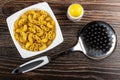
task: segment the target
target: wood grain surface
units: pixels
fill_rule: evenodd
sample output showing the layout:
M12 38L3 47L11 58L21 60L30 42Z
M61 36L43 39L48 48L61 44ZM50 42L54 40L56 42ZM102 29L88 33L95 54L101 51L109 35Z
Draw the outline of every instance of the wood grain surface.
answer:
M120 80L120 0L0 0L0 80ZM8 29L6 22L6 18L17 11L36 3L42 2L44 1L48 2L54 13L60 25L64 38L64 42L60 45L56 47L48 52L44 53L45 54L51 55L52 53L56 53L69 48L73 46L77 41L77 31L82 28L86 24L91 21L99 20L104 21L108 23L115 29L117 36L117 46L113 54L108 57L105 59L100 61L96 61L89 59L83 54L80 52L74 52L67 54L62 55L58 57L58 58L47 65L43 67L27 73L19 75L12 75L11 72L12 70L21 64L27 61L37 57L38 57L42 56L40 55L27 59L22 59L14 45L9 32ZM67 19L66 15L66 11L68 7L71 3L75 3L76 2L82 4L85 10L85 13L81 21L74 23Z

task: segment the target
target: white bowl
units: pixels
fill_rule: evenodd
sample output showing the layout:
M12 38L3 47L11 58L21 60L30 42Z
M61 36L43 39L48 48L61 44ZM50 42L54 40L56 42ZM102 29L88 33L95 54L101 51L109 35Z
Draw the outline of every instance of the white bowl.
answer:
M15 13L7 18L7 23L10 33L11 36L14 43L22 58L27 58L40 54L49 50L55 47L63 42L63 38L61 30L57 20L53 12L47 2L42 2L37 4L36 4L29 7L23 9ZM48 47L44 50L36 52L29 51L22 48L21 47L17 41L15 40L14 35L14 29L13 31L14 27L14 23L20 16L21 15L25 12L29 10L31 10L32 9L41 9L47 11L51 16L54 20L56 24L56 37L50 46Z

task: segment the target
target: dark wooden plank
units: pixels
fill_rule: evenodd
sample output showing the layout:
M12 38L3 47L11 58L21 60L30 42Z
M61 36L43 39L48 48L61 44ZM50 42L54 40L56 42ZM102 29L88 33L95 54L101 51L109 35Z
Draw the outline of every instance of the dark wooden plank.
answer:
M120 53L119 55L120 49L120 0L0 0L0 80L119 80L120 78ZM8 29L6 22L6 18L17 11L34 4L37 3L41 2L44 1L48 2L52 9L55 14L56 18L57 18L61 28L64 38L64 42L60 45L51 50L50 51L40 55L27 59L22 59L14 45L10 35ZM95 61L88 58L81 52L74 52L67 54L60 55L58 58L47 65L41 68L39 68L31 72L20 75L12 75L11 72L12 70L21 64L34 58L39 57L43 55L51 55L67 49L73 46L77 41L77 36L78 30L83 28L87 23L95 20L100 20L105 21L111 25L115 30L117 35L117 45L116 49L112 55L105 59L100 61ZM66 11L68 7L71 3L75 3L76 2L82 4L85 10L85 13L81 21L80 21L76 23L69 21L66 16Z

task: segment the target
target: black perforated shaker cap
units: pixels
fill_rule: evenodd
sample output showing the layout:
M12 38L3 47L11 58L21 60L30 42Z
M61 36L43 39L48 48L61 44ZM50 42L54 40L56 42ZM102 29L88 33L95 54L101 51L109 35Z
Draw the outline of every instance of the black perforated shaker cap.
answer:
M106 57L111 54L114 50L116 46L116 41L117 43L116 39L116 35L115 32L112 27L108 24L102 21L94 21L92 22L91 22L86 25L85 26L79 34L79 37L81 37L83 46L84 46L85 53L83 54L85 54L89 57L93 59L102 59Z

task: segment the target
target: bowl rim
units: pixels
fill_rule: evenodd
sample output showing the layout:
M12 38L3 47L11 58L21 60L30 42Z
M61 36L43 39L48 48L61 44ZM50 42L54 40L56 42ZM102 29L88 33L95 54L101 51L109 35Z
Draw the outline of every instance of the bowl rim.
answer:
M14 44L20 54L22 58L29 58L43 53L47 51L52 49L60 44L64 41L62 33L58 22L52 10L47 2L41 2L30 6L18 11L10 16L6 19L10 34L12 38ZM31 9L37 9L44 10L48 12L55 22L56 28L56 36L52 43L45 49L44 50L35 52L23 49L20 45L16 40L14 37L14 29L13 31L14 27L14 23L20 16L21 15L25 12ZM43 7L41 9L41 6L45 6Z

